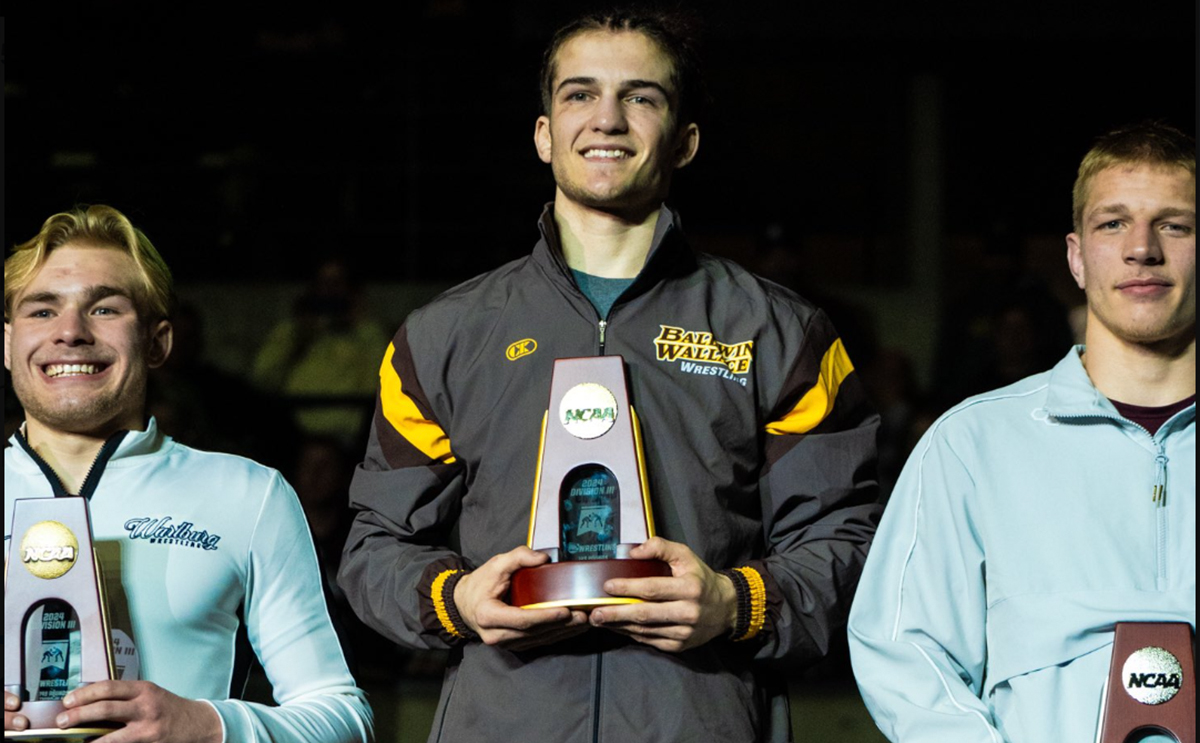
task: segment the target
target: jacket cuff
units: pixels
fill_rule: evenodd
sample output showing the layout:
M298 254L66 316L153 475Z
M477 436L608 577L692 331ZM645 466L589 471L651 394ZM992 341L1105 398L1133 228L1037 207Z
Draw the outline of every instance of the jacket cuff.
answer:
M737 596L737 617L730 638L734 643L752 639L762 631L766 623L766 611L767 603L765 583L760 572L753 567L743 566L721 572L732 580Z
M421 619L426 631L437 635L449 645L457 645L477 637L462 618L454 601L454 590L458 581L468 573L461 564L451 564L447 561L439 561L439 563L428 567L423 576L418 590L421 595Z

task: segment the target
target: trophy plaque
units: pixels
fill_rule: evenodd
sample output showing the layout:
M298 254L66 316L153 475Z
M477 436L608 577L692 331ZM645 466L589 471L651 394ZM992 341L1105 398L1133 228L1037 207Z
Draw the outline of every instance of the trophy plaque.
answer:
M550 555L551 563L518 570L512 577L510 601L513 605L528 608L570 607L587 608L609 604L638 603L640 599L610 596L602 589L606 579L671 576L670 567L662 561L630 559L629 550L655 536L638 422L628 396L623 358L619 356L556 359L552 378L549 407L544 417L527 546Z
M100 587L87 502L83 497L16 499L11 516L11 534L5 584L5 690L23 700L18 713L28 719L31 727L23 731L5 731L5 740L34 741L87 741L113 731L119 726L92 722L83 727L60 730L54 719L65 709L60 700L71 689L69 680L78 668L78 686L114 678L114 669L109 630ZM40 658L40 679L30 688L28 651L30 647L36 648ZM30 622L38 608L42 609L42 622ZM27 642L29 631L37 633L34 643Z
M1102 708L1098 743L1122 743L1138 739L1134 734L1155 733L1171 736L1180 743L1195 743L1196 707L1193 636L1191 626L1182 622L1147 623L1123 622L1116 625L1111 665Z

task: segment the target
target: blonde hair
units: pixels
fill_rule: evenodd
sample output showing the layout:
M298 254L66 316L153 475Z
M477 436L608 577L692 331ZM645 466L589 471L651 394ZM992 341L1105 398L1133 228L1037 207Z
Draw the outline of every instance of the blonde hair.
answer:
M69 243L115 248L129 254L136 265L142 282L133 298L143 321L152 322L168 318L174 300L173 281L169 268L145 234L134 226L127 217L115 208L104 205L78 206L71 211L54 214L44 222L38 234L26 242L15 246L5 261L4 274L5 322L11 322L14 301L38 272L52 251Z
M1148 121L1114 130L1100 137L1081 162L1073 189L1073 223L1075 231L1081 231L1083 214L1094 177L1103 170L1123 164L1140 164L1163 167L1183 167L1195 178L1195 142L1178 129L1160 122Z

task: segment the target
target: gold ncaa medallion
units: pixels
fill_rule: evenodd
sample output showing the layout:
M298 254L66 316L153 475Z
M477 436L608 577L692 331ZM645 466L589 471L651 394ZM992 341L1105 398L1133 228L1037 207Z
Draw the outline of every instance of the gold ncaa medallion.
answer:
M36 577L49 580L59 578L70 570L75 564L79 549L78 541L70 529L60 522L54 521L41 521L30 527L23 536L20 547L21 560L26 569Z

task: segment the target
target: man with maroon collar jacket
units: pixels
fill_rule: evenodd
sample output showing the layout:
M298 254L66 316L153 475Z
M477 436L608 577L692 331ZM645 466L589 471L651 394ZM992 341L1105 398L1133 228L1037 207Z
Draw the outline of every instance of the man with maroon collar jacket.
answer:
M1054 369L967 399L938 418L915 448L891 497L851 615L849 642L856 677L865 702L884 735L899 743L1091 743L1097 739L1118 622L1187 622L1194 630L1196 610L1196 448L1195 140L1170 126L1149 122L1116 129L1099 138L1080 164L1073 197L1073 231L1066 237L1068 266L1087 303L1085 344L1069 349ZM1175 737L1143 730L1129 738L1144 743L1166 743Z
M618 13L584 18L558 31L547 52L542 81L544 112L534 128L538 155L553 168L558 192L541 219L542 238L531 255L454 288L409 317L387 350L370 444L350 491L356 515L339 580L359 615L381 633L407 646L453 649L431 740L576 741L791 740L785 686L767 662L818 659L841 630L878 515L874 477L876 417L843 346L826 315L799 297L724 260L691 251L676 215L663 205L674 170L690 163L698 148L699 67L692 44L671 17ZM630 555L669 563L672 577L609 580L606 592L643 601L581 610L516 608L506 602L511 576L549 558L525 546L539 435L556 357L623 356L643 434L649 487L658 533Z

